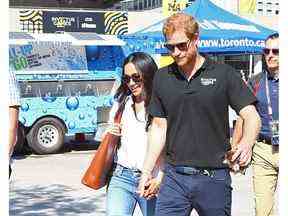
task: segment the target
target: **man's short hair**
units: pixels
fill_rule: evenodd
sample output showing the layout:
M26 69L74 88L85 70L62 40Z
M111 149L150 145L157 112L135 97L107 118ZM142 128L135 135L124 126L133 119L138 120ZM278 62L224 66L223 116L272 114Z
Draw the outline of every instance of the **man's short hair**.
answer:
M167 35L169 35L173 34L176 30L183 29L187 37L190 39L196 34L194 33L199 33L199 25L195 19L195 18L189 15L182 13L177 13L167 18L163 26L163 33L166 39Z
M274 33L270 35L266 38L265 42L266 42L271 39L278 39L279 37L279 33Z

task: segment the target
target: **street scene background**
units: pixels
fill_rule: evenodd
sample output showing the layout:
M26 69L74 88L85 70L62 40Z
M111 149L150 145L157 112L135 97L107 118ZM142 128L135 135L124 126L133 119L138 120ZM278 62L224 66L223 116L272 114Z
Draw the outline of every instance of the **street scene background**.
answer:
M20 156L14 157L13 170L10 183L10 209L9 207L10 216L16 216L20 215L27 216L90 216L105 216L105 211L106 201L105 188L98 191L93 190L81 184L81 179L93 156L98 145L92 141L92 137L87 137L90 142L84 143L74 143L67 141L65 150L62 154L46 155L36 155L32 154L24 156ZM254 216L254 206L252 180L252 170L250 166L245 175L238 174L236 175L232 174L232 185L233 189L232 208L232 216ZM134 216L142 216L138 206L137 206ZM196 216L195 212L190 215Z
M81 179L97 148L97 143L91 141L93 137L88 137L89 142L71 142L70 137L66 137L64 150L56 154L46 155L38 155L30 153L13 157L13 171L10 181L10 190L9 199L10 203L9 212L11 216L23 215L27 216L78 215L92 215L101 216L105 215L105 188L95 191L81 184ZM123 35L136 32L163 19L163 15L167 16L193 4L194 0L129 0L125 1L59 0L38 1L34 0L25 1L19 0L9 0L9 32L41 33L78 32L84 33L91 32L108 35ZM243 17L271 29L278 30L278 21L279 5L278 0L210 0L214 3L228 11ZM250 166L245 175L232 175L233 185L232 216L254 216L254 206L252 180L252 170ZM217 55L213 56L216 61L231 64L244 78L261 71L261 55L236 55ZM101 71L104 67L111 66L111 56L120 58L118 54L109 53L107 48L102 50L98 47L93 55L87 55L87 68L92 65L98 68L92 68ZM154 56L161 66L170 61L166 56ZM135 51L140 48L135 40L135 44L129 43L128 48ZM151 44L143 43L148 50L149 45L154 49L155 43L150 40ZM21 74L23 83L27 84L25 79L30 80L28 72L28 78ZM34 72L29 68L34 79L38 79ZM134 215L141 215L138 206ZM95 60L95 53L102 57ZM22 113L28 107L22 106ZM276 215L278 215L278 206L276 206ZM30 117L37 116L32 114L26 115ZM30 58L31 62L39 68L39 64L34 64ZM51 97L44 97L44 99L51 99ZM48 86L52 88L51 81ZM113 22L108 22L112 17ZM194 211L193 216L198 215ZM40 53L39 57L45 56ZM44 86L42 81L40 87Z

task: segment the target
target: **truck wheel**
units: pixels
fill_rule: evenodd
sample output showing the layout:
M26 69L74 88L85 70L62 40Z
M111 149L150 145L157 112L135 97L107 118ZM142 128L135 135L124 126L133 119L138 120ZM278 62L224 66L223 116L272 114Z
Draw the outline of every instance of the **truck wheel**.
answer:
M35 153L40 154L50 154L59 152L59 151L62 147L64 143L65 126L58 119L50 117L46 117L46 118L41 119L32 127L27 136L28 145Z
M13 154L14 155L21 155L23 153L23 149L25 141L25 135L24 126L19 122L18 121L17 137L17 141L14 147Z

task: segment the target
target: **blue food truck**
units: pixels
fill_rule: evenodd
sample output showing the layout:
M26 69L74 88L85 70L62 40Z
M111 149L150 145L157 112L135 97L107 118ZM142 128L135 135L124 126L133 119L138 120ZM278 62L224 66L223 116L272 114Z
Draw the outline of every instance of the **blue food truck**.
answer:
M64 136L79 133L91 134L100 130L101 124L107 122L110 107L113 103L113 96L119 84L121 73L121 67L124 57L122 49L124 42L115 36L109 35L101 35L93 33L85 33L37 34L18 32L9 32L9 68L15 73L19 84L21 96L21 103L19 121L18 141L17 145L18 151L22 146L25 139L29 147L37 154L43 154L56 153L62 148L64 141Z

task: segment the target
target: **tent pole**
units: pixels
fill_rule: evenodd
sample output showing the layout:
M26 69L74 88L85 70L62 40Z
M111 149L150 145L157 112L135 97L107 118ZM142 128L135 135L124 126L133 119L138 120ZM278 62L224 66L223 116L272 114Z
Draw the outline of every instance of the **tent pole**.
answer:
M249 56L249 78L251 78L253 69L253 56L251 53Z

